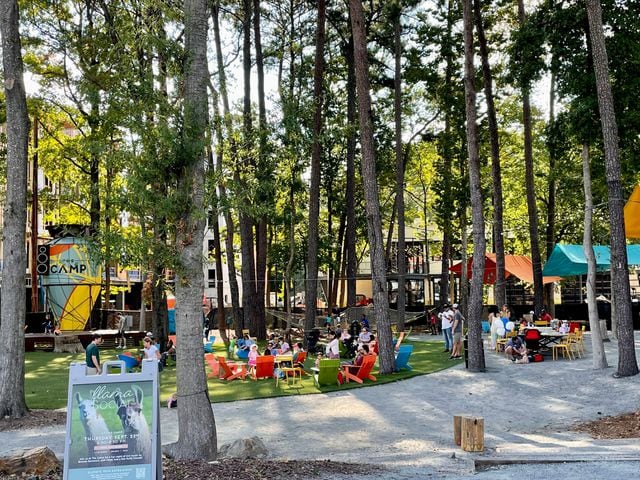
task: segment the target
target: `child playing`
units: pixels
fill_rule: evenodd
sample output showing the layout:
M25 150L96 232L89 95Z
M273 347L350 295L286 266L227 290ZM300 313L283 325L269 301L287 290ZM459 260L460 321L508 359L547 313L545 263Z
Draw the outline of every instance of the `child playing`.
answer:
M255 369L257 362L257 358L259 355L257 347L257 343L256 345L255 343L250 346L250 349L248 357L248 365L251 372Z

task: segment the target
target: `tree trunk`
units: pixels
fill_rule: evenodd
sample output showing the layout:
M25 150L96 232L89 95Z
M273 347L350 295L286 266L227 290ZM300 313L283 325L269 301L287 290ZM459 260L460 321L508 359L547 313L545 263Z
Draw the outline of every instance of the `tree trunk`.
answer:
M259 183L268 183L271 174L267 154L267 137L268 131L265 98L265 86L263 56L261 38L261 21L260 0L253 0L253 17L256 59L257 83L258 96L259 142L258 165L257 171ZM268 220L264 212L257 221L256 230L256 274L254 315L255 329L254 333L259 340L266 340L265 296L267 261L267 242ZM264 202L265 206L270 205L271 201L268 197L269 188L261 188L260 202Z
M217 156L220 160L216 165L217 172L220 179L219 188L220 200L223 210L226 227L225 244L227 259L227 265L234 322L234 328L237 336L241 335L242 325L242 315L240 306L239 289L235 264L234 234L235 230L234 220L227 202L226 189L222 164L222 152ZM226 76L222 52L219 24L219 2L215 2L212 6L212 20L216 53L217 67L220 86L220 95L222 100L224 124L230 141L231 158L234 163L238 161L238 150L233 129L226 84ZM222 148L222 142L219 142L219 147Z
M485 33L480 0L474 0L475 20L478 38L479 49L481 58L482 70L491 148L491 166L493 195L492 199L493 211L493 245L496 256L496 273L494 289L494 302L499 306L506 304L505 259L503 231L503 200L500 153L499 136L493 90L493 77L489 60L489 52Z
M311 164L311 174L309 200L309 226L307 260L307 276L305 292L305 332L311 331L315 325L318 271L319 212L320 188L320 166L322 151L321 137L323 120L322 115L324 97L323 93L324 65L324 52L326 13L325 0L318 0L315 61L314 72L314 103L313 140Z
M548 260L552 252L555 245L556 185L555 177L556 175L556 157L557 153L555 149L549 149L549 165L548 186L547 209L546 246L546 259ZM555 318L554 282L544 285L544 302L550 315ZM555 124L555 74L552 73L550 80L549 120L549 125Z
M397 324L399 333L404 331L405 306L406 302L405 285L406 269L405 224L405 213L404 190L405 170L402 137L402 71L401 60L402 52L401 31L401 3L399 2L393 7L398 9L393 19L394 26L395 65L394 88L395 145L396 167L396 197L398 228L397 269L398 275L397 308Z
M445 100L444 131L441 135L439 148L443 163L441 176L442 180L442 188L441 197L443 206L441 210L443 218L452 218L454 214L453 208L452 175L453 152L452 147L452 123L455 115L451 103L445 103L454 97L454 70L457 60L454 56L450 46L455 42L453 35L454 18L454 0L448 0L447 5L447 23L446 30L447 48L445 52ZM452 226L450 221L445 221L442 227L442 253L439 304L443 305L450 301L450 282L451 274L450 270L452 257Z
M393 372L395 367L395 360L392 339L388 305L388 299L382 228L379 207L378 187L376 181L375 154L373 136L373 128L371 114L372 107L371 102L364 15L361 0L349 0L349 6L354 44L354 58L360 127L362 155L362 176L367 217L368 231L372 269L372 276L374 307L375 316L377 321L380 367L380 373L385 374Z
M223 257L219 220L219 208L220 202L214 187L210 193L213 198L212 211L210 226L213 232L214 242L216 282L216 294L217 300L216 313L215 317L218 325L219 334L226 347L229 343L224 307ZM222 130L221 121L218 108L218 97L217 92L212 92L212 102L214 106L214 132L217 139L217 145L219 149L218 163L222 163L222 154L224 142L222 135ZM212 150L208 147L208 178L212 177L216 167Z
M530 90L530 86L523 83L522 87L523 115L524 145L525 177L527 202L529 222L529 231L534 284L534 310L538 315L543 307L543 297L542 264L539 244L538 225L538 216L534 185L533 147L531 111L529 94ZM524 26L526 19L524 4L524 0L518 0L518 10L520 27Z
M21 42L19 28L19 13L17 1L9 0L0 4L0 30L2 38L2 49L6 110L6 153L7 157L6 172L6 196L3 213L3 242L4 264L2 280L0 315L0 336L3 340L3 347L0 351L0 417L20 418L27 413L24 388L24 334L26 295L25 284L25 274L27 263L25 248L27 208L26 193L27 177L29 125L23 75L23 63L21 55Z
M583 247L588 266L587 281L587 295L588 313L592 344L593 360L593 369L603 369L608 367L599 325L599 320L596 297L596 260L592 244L592 231L593 201L591 189L590 158L588 144L584 143L582 149L583 175L583 182L585 198L585 207L583 243Z
M469 285L470 285L467 266L468 262L468 249L469 237L467 227L467 213L466 200L461 203L461 211L459 216L460 220L461 250L461 265L464 267L461 269L460 284L460 288L458 298L451 299L460 304L460 310L463 314L463 315L468 317Z
M472 208L473 240L474 245L472 275L467 321L468 327L468 350L469 354L468 365L469 370L476 372L485 371L485 362L482 339L483 276L485 260L485 252L486 244L484 227L483 204L480 177L480 164L476 120L476 103L473 35L473 0L463 0L463 8L465 67L464 72L465 98L467 127L467 140L469 172L470 196Z
M619 359L616 375L622 377L639 374L635 350L631 298L623 209L625 203L621 182L621 168L618 147L618 131L609 76L608 58L605 43L600 0L586 0L587 11L594 64L599 109L604 141L605 165L608 195L609 217L611 236L611 269L613 302L617 318Z
M253 221L247 207L250 202L249 196L245 194L241 199L242 204L238 205L239 211L239 228L241 245L242 263L241 267L242 275L242 284L243 326L250 329L252 335L256 335L257 318L254 310L256 301L256 274ZM243 84L244 88L243 103L243 140L242 163L235 165L234 176L239 188L246 188L246 171L252 163L253 135L253 127L251 101L251 38L252 0L243 0Z
M202 296L204 288L202 268L202 246L205 222L201 213L204 207L204 168L206 157L204 141L207 122L207 91L208 75L206 51L208 19L205 0L184 0L185 24L185 51L188 57L185 63L184 92L184 135L185 151L191 153L178 180L178 187L189 200L186 204L176 234L176 245L181 266L176 279L176 298L177 302L176 319L178 351L176 373L177 382L179 436L177 442L166 447L166 454L181 460L215 460L217 456L217 436L214 418L209 397L203 360L202 337Z
M349 126L347 130L346 187L346 197L347 221L345 237L347 290L347 298L346 303L347 307L354 307L356 300L356 240L355 197L355 163L357 126L356 107L356 94L353 35L350 35L345 54L347 66L347 122ZM348 308L349 322L357 319L352 308Z

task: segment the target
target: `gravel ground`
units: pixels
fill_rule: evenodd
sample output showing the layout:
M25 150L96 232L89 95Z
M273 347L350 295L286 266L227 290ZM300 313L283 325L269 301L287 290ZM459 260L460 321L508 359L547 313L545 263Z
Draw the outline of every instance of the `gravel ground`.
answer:
M618 379L612 377L617 363L616 344L606 343L607 359L612 367L603 371L591 369L590 338L586 335L587 354L585 359L517 365L492 352L486 351L487 373L469 374L461 363L441 372L396 383L333 393L214 404L219 446L240 438L258 436L264 441L273 460L330 460L335 462L366 463L382 466L385 470L363 477L386 479L435 478L468 478L481 479L532 478L545 473L570 479L626 477L636 478L640 463L629 461L640 459L640 446L636 440L596 440L584 433L571 430L578 423L640 410L638 391L640 376ZM465 453L453 444L452 415L464 413L485 417L485 452L478 454ZM64 427L54 426L35 430L0 432L0 445L10 448L48 445L61 458L64 450ZM508 466L475 473L474 459L509 459L514 457L534 459L555 459L572 460L589 458L600 462ZM163 408L161 412L162 444L177 440L177 411ZM323 479L340 479L346 476L327 472ZM431 336L413 335L412 340L433 341ZM609 462L613 455L624 455L616 462ZM636 351L640 346L640 337L636 336Z

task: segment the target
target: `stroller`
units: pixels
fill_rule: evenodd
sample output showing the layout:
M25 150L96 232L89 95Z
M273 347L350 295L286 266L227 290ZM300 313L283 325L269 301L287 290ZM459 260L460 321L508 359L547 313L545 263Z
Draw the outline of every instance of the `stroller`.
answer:
M350 338L342 341L345 350L344 355L345 358L353 358L356 356L357 350L357 344L354 337L352 335Z
M317 346L320 336L320 331L315 328L309 332L306 332L305 335L307 343L307 352L312 353L322 352L322 349Z
M526 329L524 335L524 340L528 350L533 354L539 353L540 347L540 343L541 335L538 329Z
M359 335L361 331L361 326L359 321L355 320L351 323L351 324L349 328L349 334L350 334L352 338L357 338Z

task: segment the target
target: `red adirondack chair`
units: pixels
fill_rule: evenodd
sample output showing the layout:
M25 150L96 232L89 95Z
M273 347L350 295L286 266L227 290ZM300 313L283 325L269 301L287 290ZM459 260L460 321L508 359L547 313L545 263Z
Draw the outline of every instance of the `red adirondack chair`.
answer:
M347 382L352 380L358 383L363 383L364 379L368 379L372 381L377 381L376 377L371 374L371 371L377 358L377 355L365 355L362 363L360 366L348 365L343 365L343 375Z
M294 364L294 368L299 368L302 374L310 375L304 370L304 362L306 361L307 353L306 351L299 351L296 357L296 360Z
M210 368L212 372L207 375L207 378L214 378L219 376L220 370L220 364L216 359L214 353L206 353L204 357L206 362Z
M275 357L271 355L267 355L263 356L258 356L256 359L256 363L255 368L251 370L250 375L253 380L257 380L261 378L273 378L274 374Z
M221 378L229 381L233 380L237 378L241 378L244 380L247 374L245 364L238 365L234 364L228 364L223 356L218 356L219 367L222 371Z

